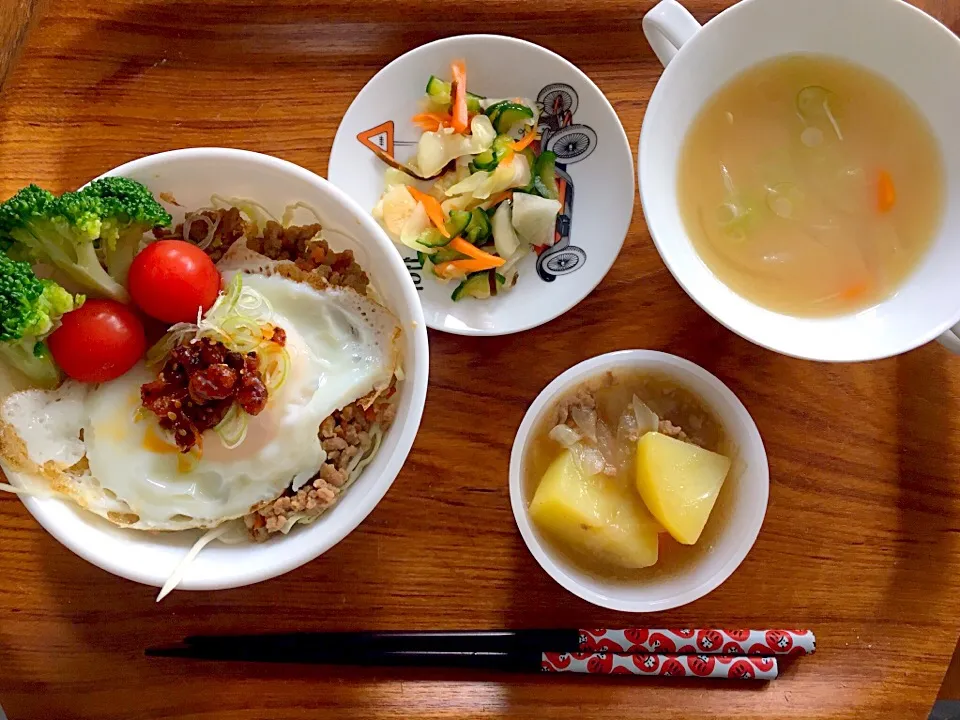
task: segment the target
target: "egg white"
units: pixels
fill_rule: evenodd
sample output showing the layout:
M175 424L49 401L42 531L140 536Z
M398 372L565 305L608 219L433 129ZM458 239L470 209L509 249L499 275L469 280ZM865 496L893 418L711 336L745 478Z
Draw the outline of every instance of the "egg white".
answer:
M284 385L270 396L262 413L249 418L247 437L237 448L227 450L213 431L204 433L202 458L185 473L179 452L154 440L162 436L154 415L140 411L140 386L157 377L141 363L119 379L99 385L83 398L84 412L71 414L82 420L82 440L90 470L77 479L74 499L85 507L116 522L138 529L171 530L213 526L248 513L254 508L278 497L291 483L301 483L315 474L325 459L317 428L329 414L389 384L397 367L399 326L395 316L376 302L347 288L318 289L277 275L244 274L244 285L260 292L271 305L270 323L285 330L291 365ZM67 428L46 423L43 431L49 435L51 427L75 444L80 430L73 424ZM16 428L29 449L38 445L26 417ZM56 391L44 394L53 413L59 403Z

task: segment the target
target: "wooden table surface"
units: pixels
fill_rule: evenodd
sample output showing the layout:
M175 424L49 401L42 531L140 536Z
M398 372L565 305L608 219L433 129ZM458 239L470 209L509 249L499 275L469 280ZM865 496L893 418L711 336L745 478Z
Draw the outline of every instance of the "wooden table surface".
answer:
M527 334L496 339L470 339L431 333L431 384L420 435L392 490L356 532L309 566L262 585L217 593L177 592L157 606L155 590L112 577L70 553L44 532L14 497L0 497L0 702L11 718L287 718L646 717L671 718L925 718L952 654L960 624L960 364L935 344L889 361L832 367L789 359L750 345L705 316L672 280L652 245L638 204L619 262L595 292L566 316ZM451 34L494 31L527 38L563 54L593 78L613 103L634 146L660 67L643 37L640 22L651 0L570 0L525 4L510 0L179 1L52 0L0 96L0 196L34 181L60 192L140 155L191 145L231 146L272 153L325 175L333 134L351 99L384 63L423 43ZM530 400L559 372L597 353L637 347L673 352L701 364L731 386L754 416L770 452L770 509L756 545L740 569L712 595L675 611L644 618L597 609L563 591L538 568L515 528L508 500L507 465L513 435ZM142 648L193 633L297 630L617 626L633 624L813 627L820 641L817 655L790 666L779 681L765 685L526 677L452 672L360 670L148 661ZM960 0L925 0L922 7L960 31ZM694 15L704 22L728 4L723 0L689 0Z

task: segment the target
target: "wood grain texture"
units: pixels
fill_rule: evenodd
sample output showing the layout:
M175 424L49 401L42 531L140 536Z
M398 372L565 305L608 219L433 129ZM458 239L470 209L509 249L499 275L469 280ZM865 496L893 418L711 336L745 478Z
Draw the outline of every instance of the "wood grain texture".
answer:
M217 593L175 593L158 607L154 590L112 577L66 551L38 526L15 498L0 497L0 702L12 719L257 718L584 718L652 716L659 718L925 718L954 649L960 618L960 365L936 344L889 361L829 367L777 356L735 337L702 313L672 280L651 243L638 203L621 258L599 288L574 310L547 326L516 337L477 340L431 333L431 384L421 432L396 485L361 527L317 562L263 585ZM235 146L274 154L324 174L335 130L352 97L383 64L417 45L449 34L491 31L521 36L559 52L581 67L611 99L635 147L644 109L661 70L639 28L652 0L564 0L537 5L504 0L430 2L426 0L236 0L184 1L54 0L6 85L0 106L0 194L5 197L32 180L59 192L139 155L190 145ZM507 493L507 464L513 435L531 399L558 373L593 354L637 347L669 351L698 362L730 385L754 415L769 452L772 483L767 519L756 546L733 577L710 596L685 608L641 619L592 607L561 590L536 566L514 526ZM189 634L262 631L627 625L638 624L813 627L821 640L818 654L788 667L780 681L767 686L512 677L490 674L197 664L145 660L142 648ZM960 1L927 0L918 4L960 31ZM725 0L689 0L688 5L701 22L725 8Z

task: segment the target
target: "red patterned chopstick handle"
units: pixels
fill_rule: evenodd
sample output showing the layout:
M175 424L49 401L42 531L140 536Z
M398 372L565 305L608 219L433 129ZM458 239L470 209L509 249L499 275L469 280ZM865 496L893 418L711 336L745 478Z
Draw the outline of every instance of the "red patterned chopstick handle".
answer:
M813 632L809 630L777 629L765 630L699 629L653 629L636 628L632 629L579 629L579 649L583 652L602 651L616 653L655 653L691 655L714 654L737 656L807 655L815 653L816 641Z
M722 655L685 655L639 654L633 655L601 652L559 653L547 652L542 654L542 671L608 675L670 676L679 677L727 679L740 680L772 680L778 677L778 663L775 657L738 657Z

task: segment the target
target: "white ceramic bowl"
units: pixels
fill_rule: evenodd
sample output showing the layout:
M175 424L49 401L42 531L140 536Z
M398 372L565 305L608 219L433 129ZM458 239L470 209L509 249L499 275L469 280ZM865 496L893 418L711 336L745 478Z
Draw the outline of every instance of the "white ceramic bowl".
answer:
M534 44L514 38L491 35L466 35L433 42L404 54L379 71L359 93L344 116L333 144L329 165L329 180L345 191L364 208L371 211L383 192L385 166L368 147L373 143L405 162L412 156L421 133L412 122L430 75L448 78L452 60L465 59L469 90L490 97L527 97L547 105L541 121L544 145L558 153L559 176L568 180L559 227L563 239L538 259L534 254L522 261L518 284L509 291L489 300L451 300L452 286L425 275L414 251L398 246L421 297L427 324L434 329L465 335L503 335L536 327L563 314L587 296L606 275L622 247L632 216L635 195L632 153L620 120L600 90L582 71L560 56Z
M639 143L639 183L645 218L660 255L680 285L706 311L734 332L764 347L796 357L827 361L864 361L903 353L937 337L960 321L960 291L956 280L960 259L960 135L956 131L960 108L960 85L955 81L960 65L960 41L952 31L909 3L896 0L745 0L726 9L701 28L676 0L664 0L646 15L643 25L656 51L667 66L647 106ZM870 308L836 317L800 318L773 312L744 299L722 283L699 257L686 232L677 199L678 162L685 137L700 109L722 86L748 68L775 56L800 52L831 55L864 66L897 85L927 119L942 151L946 174L946 210L940 230L916 269L890 297ZM956 332L943 336L944 344L960 354L959 324Z
M741 402L720 380L699 366L676 356L648 350L626 350L602 355L583 362L564 372L543 390L529 408L520 426L513 446L509 474L510 497L514 516L527 547L547 573L569 591L595 605L626 612L650 612L668 610L697 600L712 591L728 578L741 563L756 540L766 511L769 488L769 473L766 453L756 425ZM650 567L648 576L630 584L609 582L587 574L573 565L544 542L539 531L531 522L523 486L525 455L532 431L538 426L542 416L559 397L579 385L608 371L626 369L648 370L667 375L700 397L719 419L738 451L733 470L724 485L717 508L724 507L724 518L716 533L711 535L712 518L701 541L710 543L706 552L698 553L695 562L661 573Z
M358 526L387 492L406 459L419 426L427 387L429 362L427 336L421 308L404 267L386 235L366 212L330 182L290 162L248 151L218 148L193 148L167 152L138 159L105 173L129 177L147 185L155 194L169 191L184 208L167 206L177 222L186 210L209 205L211 193L256 199L278 216L287 204L302 200L317 208L328 227L344 230L354 242L332 240L335 249L351 248L403 328L405 380L400 384L398 422L386 433L379 454L337 504L317 521L260 544L223 545L215 542L205 548L188 568L179 589L210 590L237 587L265 580L296 568L326 552ZM200 533L192 531L158 534L122 529L65 501L24 497L24 504L45 529L72 551L108 572L145 584L161 587Z

